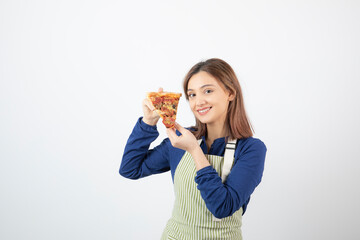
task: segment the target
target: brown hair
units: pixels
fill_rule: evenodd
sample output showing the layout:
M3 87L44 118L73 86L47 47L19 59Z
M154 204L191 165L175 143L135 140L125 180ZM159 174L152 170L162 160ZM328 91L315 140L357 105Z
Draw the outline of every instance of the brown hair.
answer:
M196 64L191 68L187 74L184 79L183 86L184 92L187 100L190 100L187 92L188 88L188 83L192 76L202 71L206 72L214 77L226 90L235 95L234 100L229 103L227 115L226 120L228 127L228 135L230 139L236 139L245 138L253 136L253 129L247 116L243 99L241 88L238 80L235 73L229 64L222 60L217 58L213 58L205 61L200 62ZM198 140L201 136L206 136L206 124L202 123L196 118L196 124L193 128L193 133Z

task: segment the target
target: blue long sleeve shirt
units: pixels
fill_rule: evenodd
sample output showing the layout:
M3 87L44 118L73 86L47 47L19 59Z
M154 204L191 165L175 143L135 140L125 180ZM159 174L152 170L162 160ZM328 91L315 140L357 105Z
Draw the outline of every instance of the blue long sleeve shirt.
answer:
M209 211L217 218L222 218L230 216L242 206L244 214L249 201L250 196L261 181L264 168L265 155L267 150L265 145L261 140L251 137L237 140L234 163L230 173L223 184L221 179L215 169L211 166L204 167L198 171L194 180ZM159 145L152 149L149 149L150 145L159 135L157 127L148 125L139 118L126 144L119 172L124 177L131 179L137 179L151 175L166 172L170 170L173 181L176 168L185 152L185 151L172 146L170 141L167 137ZM225 151L226 142L224 137L215 140L209 150L205 143L205 137L200 145L204 153L212 155L223 156Z

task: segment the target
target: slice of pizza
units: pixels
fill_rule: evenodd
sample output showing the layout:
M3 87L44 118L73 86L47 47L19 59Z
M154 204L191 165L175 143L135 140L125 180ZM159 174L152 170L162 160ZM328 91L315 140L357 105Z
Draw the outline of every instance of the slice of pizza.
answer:
M182 95L181 93L161 92L149 92L148 94L147 92L147 97L150 101L159 115L162 119L163 124L168 128L170 128L174 127L177 111L179 100Z

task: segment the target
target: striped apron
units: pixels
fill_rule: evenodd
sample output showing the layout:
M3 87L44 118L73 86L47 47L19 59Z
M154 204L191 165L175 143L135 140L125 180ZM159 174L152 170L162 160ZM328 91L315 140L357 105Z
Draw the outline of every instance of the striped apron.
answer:
M190 153L186 152L183 156L176 169L174 179L175 203L171 219L168 221L161 238L162 240L169 239L183 240L222 239L233 240L231 239L241 240L242 238L241 230L242 218L242 207L231 216L219 220L215 218L207 208L204 201L201 196L200 192L194 179L196 175L196 169L193 158ZM216 171L223 174L224 157L212 155L205 155ZM228 150L226 149L224 154L225 158L229 158L229 154L226 154ZM233 161L233 150L232 155L231 164Z

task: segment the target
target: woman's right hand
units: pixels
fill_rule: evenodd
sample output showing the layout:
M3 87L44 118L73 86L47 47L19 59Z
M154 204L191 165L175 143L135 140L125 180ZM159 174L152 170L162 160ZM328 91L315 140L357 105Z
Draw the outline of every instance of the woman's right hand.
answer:
M143 118L143 122L144 122L149 125L154 126L156 125L160 117L153 106L149 99L145 98L143 101L142 105L144 114ZM158 92L163 92L163 88L159 88Z

